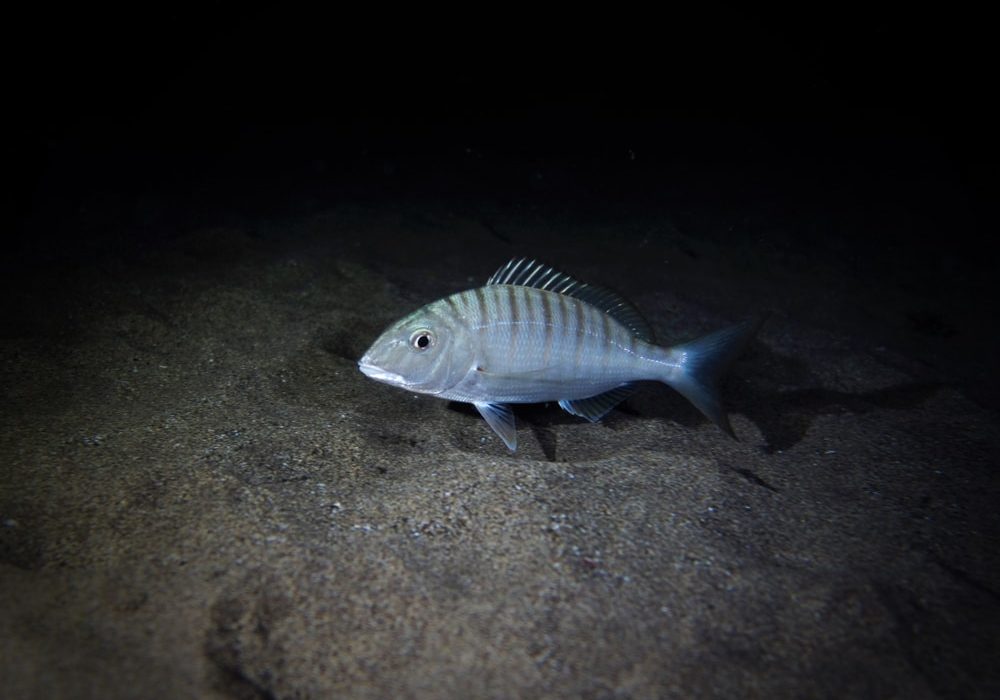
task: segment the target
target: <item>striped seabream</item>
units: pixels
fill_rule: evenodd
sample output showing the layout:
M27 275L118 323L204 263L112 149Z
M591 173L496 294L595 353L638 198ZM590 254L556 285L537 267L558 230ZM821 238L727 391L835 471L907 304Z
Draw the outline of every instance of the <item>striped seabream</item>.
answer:
M580 282L537 261L516 258L498 270L483 287L457 293L423 307L385 330L359 361L360 370L373 379L421 393L473 404L512 451L517 445L516 425L509 404L554 401L570 413L596 422L633 391L635 382L649 380L664 382L676 389L731 436L733 432L715 390L718 378L756 332L757 322L745 322L673 348L654 345L652 331L635 307L614 292Z

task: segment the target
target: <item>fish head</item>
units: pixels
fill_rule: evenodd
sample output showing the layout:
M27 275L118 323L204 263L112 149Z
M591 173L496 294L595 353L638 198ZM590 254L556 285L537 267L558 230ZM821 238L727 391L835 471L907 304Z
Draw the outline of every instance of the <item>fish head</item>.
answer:
M372 379L415 392L429 394L441 394L456 385L468 372L473 363L474 355L470 332L462 320L440 301L423 308L389 327L372 345L358 362L359 370Z

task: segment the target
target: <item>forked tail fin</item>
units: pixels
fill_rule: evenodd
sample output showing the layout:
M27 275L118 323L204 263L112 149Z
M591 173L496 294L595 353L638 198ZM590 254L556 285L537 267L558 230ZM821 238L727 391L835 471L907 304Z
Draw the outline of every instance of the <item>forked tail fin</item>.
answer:
M730 436L735 436L718 394L718 380L728 367L741 353L756 333L764 318L757 318L720 330L684 344L675 346L668 350L674 365L666 382L686 398Z

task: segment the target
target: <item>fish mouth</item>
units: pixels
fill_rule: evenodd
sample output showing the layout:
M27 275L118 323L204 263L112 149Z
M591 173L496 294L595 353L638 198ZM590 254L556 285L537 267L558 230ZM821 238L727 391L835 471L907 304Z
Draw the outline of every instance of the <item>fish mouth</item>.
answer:
M405 381L402 376L396 373L390 372L376 366L368 363L362 360L358 362L358 367L361 372L367 376L375 380L395 385L405 385Z
M394 386L406 389L418 393L436 395L442 393L443 389L428 389L426 383L416 382L406 379L403 375L386 370L362 360L358 362L358 367L361 372L370 378Z

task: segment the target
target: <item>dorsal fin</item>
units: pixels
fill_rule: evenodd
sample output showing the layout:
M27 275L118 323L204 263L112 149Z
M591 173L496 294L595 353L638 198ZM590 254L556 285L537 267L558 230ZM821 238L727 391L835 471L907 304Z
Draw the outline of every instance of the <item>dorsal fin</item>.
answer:
M630 330L636 337L647 342L653 342L652 329L639 312L631 303L616 293L600 287L581 282L542 263L524 258L515 258L495 272L487 281L487 285L514 285L542 289L577 298L599 308Z

